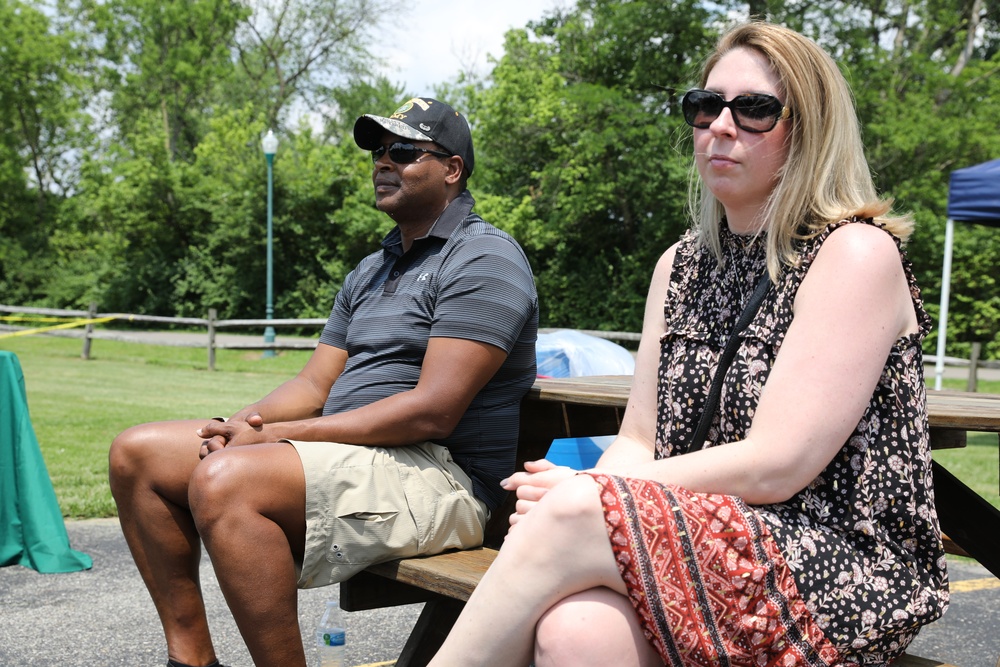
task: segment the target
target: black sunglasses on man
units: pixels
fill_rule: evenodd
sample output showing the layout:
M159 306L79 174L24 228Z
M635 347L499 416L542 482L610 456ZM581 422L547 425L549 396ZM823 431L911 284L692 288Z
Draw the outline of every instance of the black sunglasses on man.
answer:
M419 158L421 154L430 154L439 157L447 158L452 156L452 154L440 151L418 147L408 143L396 142L389 146L380 146L372 150L371 153L373 163L377 162L380 158L388 152L390 160L397 164L409 164L414 162Z

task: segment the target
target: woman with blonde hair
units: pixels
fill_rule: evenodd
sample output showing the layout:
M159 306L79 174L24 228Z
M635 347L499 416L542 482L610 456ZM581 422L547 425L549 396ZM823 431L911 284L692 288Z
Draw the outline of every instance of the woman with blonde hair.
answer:
M831 59L815 43L788 29L754 21L726 32L706 64L699 88L687 91L680 106L693 135L698 185L692 189L694 228L660 258L651 280L631 394L619 435L593 469L580 473L539 460L503 483L519 497L511 531L498 557L475 592L432 665L847 665L888 663L902 653L921 625L936 619L948 607L947 575L932 494L925 391L920 344L931 326L900 244L912 227L907 217L893 217L872 184L848 85ZM731 335L748 303L764 294L761 304L747 312L749 325Z

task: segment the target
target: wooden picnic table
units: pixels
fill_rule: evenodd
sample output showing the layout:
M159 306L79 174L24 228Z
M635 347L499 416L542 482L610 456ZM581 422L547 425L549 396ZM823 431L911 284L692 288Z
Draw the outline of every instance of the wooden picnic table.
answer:
M587 437L617 434L629 395L632 376L591 376L559 379L538 378L522 403L518 465L534 458L542 458L554 438ZM947 536L951 552L974 557L996 576L1000 578L1000 511L935 462L934 477L936 504L943 531ZM1000 434L1000 395L962 392L928 390L928 410L931 446L934 450L965 447L968 432L990 432ZM489 535L486 543L502 541L502 536Z
M340 603L345 610L354 611L419 602L426 603L396 665L400 667L421 667L427 664L450 631L467 600L496 555L508 528L507 517L514 511L515 497L512 493L488 522L483 548L387 562L373 566L340 585ZM516 468L523 469L524 461L544 458L554 438L613 435L618 432L630 390L631 376L602 376L561 379L538 379L522 402ZM971 555L1000 578L1000 512L940 466L934 463L934 485L938 514L952 552ZM968 431L1000 432L1000 396L973 393L928 392L929 419L931 443L934 449L964 447ZM905 655L895 663L899 667L953 667L939 662Z
M610 375L567 378L538 378L529 392L527 401L561 404L567 406L581 406L625 409L630 391L632 375ZM940 391L928 390L929 422L933 436L934 432L953 431L963 433L970 431L1000 432L1000 395L951 391Z

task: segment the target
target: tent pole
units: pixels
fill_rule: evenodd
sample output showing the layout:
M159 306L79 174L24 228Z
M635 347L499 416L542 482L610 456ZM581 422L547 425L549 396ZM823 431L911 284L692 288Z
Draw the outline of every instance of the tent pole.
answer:
M941 298L935 369L935 390L940 390L942 386L949 300L950 292L950 280L952 257L953 235L954 221L949 217L946 224L946 230L944 256L944 263L942 275Z

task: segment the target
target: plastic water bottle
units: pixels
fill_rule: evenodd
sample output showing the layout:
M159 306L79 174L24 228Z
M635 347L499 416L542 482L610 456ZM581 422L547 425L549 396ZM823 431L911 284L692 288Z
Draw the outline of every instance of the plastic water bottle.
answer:
M327 600L325 611L316 630L317 667L344 667L346 657L345 642L345 631L338 599Z

